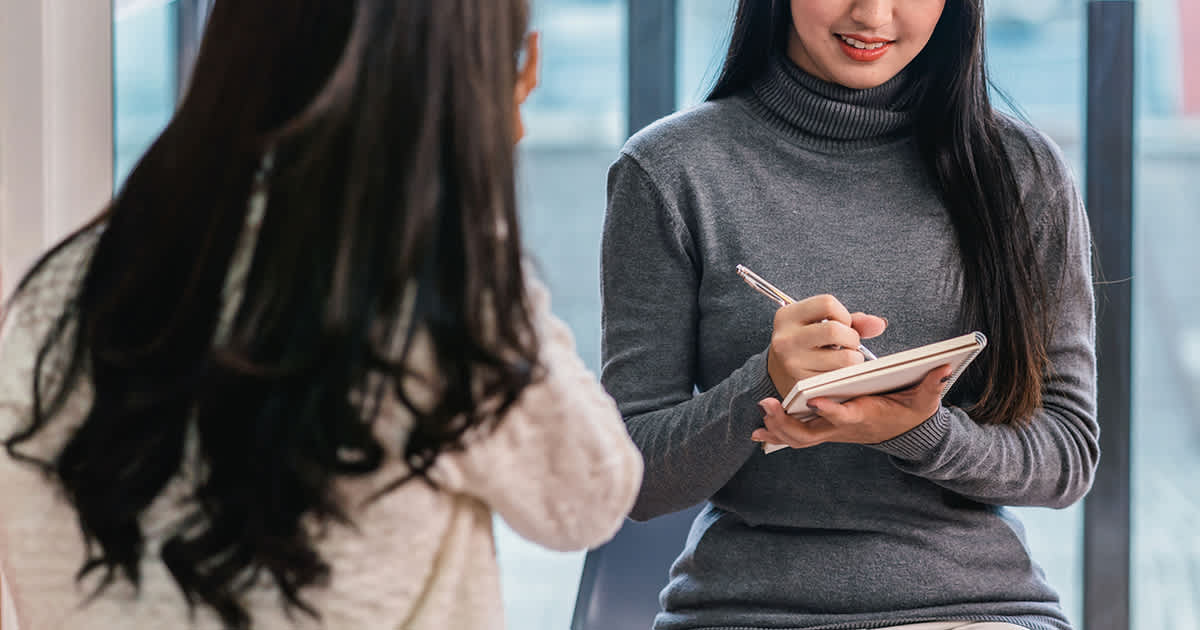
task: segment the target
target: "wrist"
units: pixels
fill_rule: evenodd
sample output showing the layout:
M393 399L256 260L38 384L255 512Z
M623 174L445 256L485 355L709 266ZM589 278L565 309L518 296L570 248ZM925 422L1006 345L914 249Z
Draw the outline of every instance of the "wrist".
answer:
M767 353L766 364L766 368L768 376L774 386L776 395L782 399L790 392L796 381L795 379L790 376L782 366L783 362L780 358L776 356L773 346L769 346Z
M941 443L949 430L950 421L949 410L941 405L936 412L927 419L908 430L890 439L869 446L900 459L911 461L921 461L934 452Z

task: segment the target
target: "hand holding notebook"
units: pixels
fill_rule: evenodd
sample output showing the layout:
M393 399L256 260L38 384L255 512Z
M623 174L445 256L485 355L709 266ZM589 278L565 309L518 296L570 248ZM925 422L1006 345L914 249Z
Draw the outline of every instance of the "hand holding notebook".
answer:
M942 386L941 395L951 388L967 367L987 344L983 333L974 332L965 335L885 356L875 360L831 371L799 381L784 399L783 408L792 416L802 421L808 421L818 417L808 408L808 401L815 398L842 402L863 396L887 394L907 389L921 382L929 372L945 365L951 366L950 375ZM764 450L768 453L787 447L780 444L764 444Z
M783 408L791 415L802 421L812 420L817 417L808 407L808 401L817 397L841 403L862 396L886 394L903 390L918 384L931 371L943 365L951 365L951 372L941 390L942 395L949 390L987 343L983 333L973 332L968 334L878 358L860 345L859 350L868 360L862 363L815 375L797 382L783 401ZM783 306L795 301L744 267L739 266L738 273L750 285ZM764 444L764 450L769 453L788 447L780 444Z

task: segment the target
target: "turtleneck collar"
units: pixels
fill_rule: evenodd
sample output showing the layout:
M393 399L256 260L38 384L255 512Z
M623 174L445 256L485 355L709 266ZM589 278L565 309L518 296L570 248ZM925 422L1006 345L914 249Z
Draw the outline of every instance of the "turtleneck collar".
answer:
M912 121L910 109L913 93L908 71L904 71L878 87L862 90L853 89L820 80L803 71L784 55L774 55L771 60L768 69L753 85L749 101L768 123L779 131L800 141L826 149L849 149L880 145L896 140L908 130Z

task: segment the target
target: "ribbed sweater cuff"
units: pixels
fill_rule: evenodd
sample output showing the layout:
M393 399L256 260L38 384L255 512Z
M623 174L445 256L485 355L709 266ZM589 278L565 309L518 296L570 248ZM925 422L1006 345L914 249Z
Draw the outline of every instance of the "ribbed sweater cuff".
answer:
M923 423L906 432L890 440L869 446L875 449L904 460L917 462L925 460L938 446L947 434L950 424L950 412L945 406L941 406L937 412Z
M751 358L752 365L748 365L756 375L756 380L748 391L748 395L756 402L770 397L782 400L782 398L777 391L767 369L767 353L765 351Z

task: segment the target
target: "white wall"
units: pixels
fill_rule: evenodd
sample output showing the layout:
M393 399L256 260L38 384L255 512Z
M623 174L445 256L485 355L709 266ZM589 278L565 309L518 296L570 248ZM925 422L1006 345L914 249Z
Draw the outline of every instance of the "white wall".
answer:
M113 140L112 135L112 10L109 0L1 0L0 5L0 295L6 296L29 263L46 247L96 213L111 197ZM11 599L0 581L0 626L5 630L17 630Z
M109 0L3 0L0 12L0 272L2 279L1 291L5 296L30 262L50 244L100 210L112 194L112 9Z

